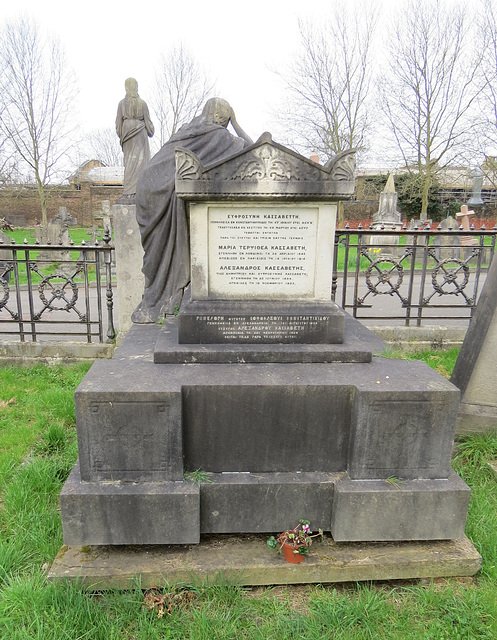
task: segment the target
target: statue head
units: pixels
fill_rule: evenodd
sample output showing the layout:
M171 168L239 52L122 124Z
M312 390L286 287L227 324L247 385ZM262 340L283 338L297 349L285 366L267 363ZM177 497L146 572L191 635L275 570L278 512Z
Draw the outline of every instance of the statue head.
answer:
M139 97L138 94L138 84L136 79L130 77L125 80L125 85L126 97Z
M233 110L227 101L221 98L211 98L206 103L203 109L202 114L207 121L227 127L232 116Z

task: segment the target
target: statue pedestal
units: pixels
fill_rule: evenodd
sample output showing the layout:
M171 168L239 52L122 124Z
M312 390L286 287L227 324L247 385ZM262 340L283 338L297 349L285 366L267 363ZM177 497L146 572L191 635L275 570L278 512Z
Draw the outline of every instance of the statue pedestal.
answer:
M118 344L122 339L123 335L127 333L132 326L131 315L141 300L144 288L144 276L141 271L143 260L143 249L141 243L139 228L136 219L136 205L122 205L116 204L112 208L114 223L114 236L116 259L117 289L117 323L119 331Z

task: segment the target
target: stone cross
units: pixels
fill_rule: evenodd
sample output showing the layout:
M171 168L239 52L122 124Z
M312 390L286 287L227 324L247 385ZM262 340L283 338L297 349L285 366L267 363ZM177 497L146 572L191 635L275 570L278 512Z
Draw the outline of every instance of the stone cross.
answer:
M456 218L460 220L463 230L470 231L470 217L474 216L475 214L474 210L468 210L468 205L461 205L461 211L456 213ZM480 244L477 239L470 236L462 236L461 239L461 246L472 246Z

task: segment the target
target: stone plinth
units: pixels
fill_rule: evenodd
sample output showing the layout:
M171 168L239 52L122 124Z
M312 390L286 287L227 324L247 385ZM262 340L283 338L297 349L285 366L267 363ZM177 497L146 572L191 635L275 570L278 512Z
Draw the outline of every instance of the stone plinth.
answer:
M454 478L449 462L459 395L456 388L423 363L372 357L369 363L322 363L154 364L154 349L162 329L154 326L133 326L113 360L96 362L75 393L82 469L86 469L84 482L76 470L61 495L65 542L72 544L175 543L161 518L173 521L187 516L188 542L202 533L273 532L301 517L312 517L314 525L336 533L340 540L432 539L461 537L464 528L468 491L463 482ZM185 512L184 502L192 487L181 480L181 474L199 469L209 476ZM354 504L368 504L373 489L382 515L381 524L368 526L372 515L365 509L363 519ZM144 517L145 525L138 527L133 515L142 500L164 515L156 521ZM422 512L433 515L432 528L417 526ZM393 476L403 483L399 492L387 480ZM350 528L351 513L361 524ZM129 518L140 533L131 535ZM99 522L111 523L112 535ZM403 526L399 529L397 517L402 512ZM353 319L347 335L355 335ZM117 406L109 407L111 397Z

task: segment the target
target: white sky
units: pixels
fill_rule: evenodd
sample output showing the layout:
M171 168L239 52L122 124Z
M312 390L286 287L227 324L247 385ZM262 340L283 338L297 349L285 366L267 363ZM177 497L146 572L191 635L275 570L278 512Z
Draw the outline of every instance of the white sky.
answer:
M70 3L65 0L18 0L3 4L1 21L23 13L35 18L41 27L48 28L58 36L65 48L69 64L75 72L79 87L80 122L85 132L95 128L113 127L118 103L124 96L124 80L131 76L138 80L140 96L150 103L155 64L160 54L182 40L216 82L217 94L230 102L242 127L255 139L264 131L272 129L271 111L281 102L282 82L270 68L282 68L295 52L298 44L298 18L324 17L333 0L253 0L237 3L219 3L196 0L130 2L110 0ZM382 4L390 5L396 0L375 0Z

